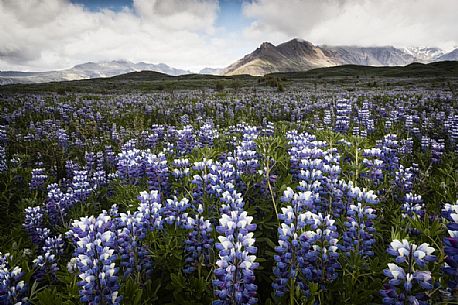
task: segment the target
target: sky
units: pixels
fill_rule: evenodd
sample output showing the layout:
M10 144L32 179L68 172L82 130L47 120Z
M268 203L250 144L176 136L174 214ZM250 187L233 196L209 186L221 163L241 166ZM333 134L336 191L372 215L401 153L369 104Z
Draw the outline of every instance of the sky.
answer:
M421 46L440 47L449 51L458 45L458 0L142 0L0 0L0 70L42 71L68 68L89 61L129 60L134 62L165 63L173 67L195 71L205 67L219 68L225 67L252 51L265 41L278 44L297 37L317 44L340 45L379 46L393 45L398 47Z

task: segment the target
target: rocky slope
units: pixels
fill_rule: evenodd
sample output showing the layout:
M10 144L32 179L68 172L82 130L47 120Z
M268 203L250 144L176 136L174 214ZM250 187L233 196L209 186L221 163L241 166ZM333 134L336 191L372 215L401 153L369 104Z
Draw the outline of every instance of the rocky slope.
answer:
M240 74L261 75L274 72L283 72L306 71L315 68L328 67L349 64L369 66L404 66L414 62L420 62L425 63L443 60L458 60L458 49L446 54L440 49L436 48L409 48L401 49L390 46L382 47L333 46L317 46L307 41L296 38L290 41L275 46L267 41L254 51L226 68L222 72L223 75L236 75Z

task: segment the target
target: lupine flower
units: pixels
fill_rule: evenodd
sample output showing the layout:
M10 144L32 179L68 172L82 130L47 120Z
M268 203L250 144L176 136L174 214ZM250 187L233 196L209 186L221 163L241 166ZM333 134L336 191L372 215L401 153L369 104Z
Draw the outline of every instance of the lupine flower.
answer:
M46 238L50 235L49 229L44 227L44 212L41 206L37 206L35 207L27 207L25 210L25 217L23 226L29 235L33 243L39 246L41 246Z
M189 154L196 146L196 138L195 136L193 127L191 125L187 125L182 129L177 131L177 149L181 156L182 155Z
M28 295L28 288L26 283L22 280L24 273L20 267L16 266L12 267L9 262L10 258L11 258L9 253L3 254L0 251L0 303L6 305L28 305L29 303L27 295Z
M167 199L162 213L164 221L170 225L175 224L179 226L185 226L188 221L188 217L186 211L191 205L188 199L184 198L180 200L176 197L171 198L173 199Z
M142 242L145 237L146 230L140 214L137 210L133 215L129 212L119 214L116 225L116 236L117 252L119 253L120 261L120 266L123 272L124 278L128 277L133 271L143 271L148 277L152 271L152 261L148 253L147 249L143 246ZM114 206L110 212L110 215L116 215L118 211L114 211L113 208L118 208Z
M111 231L114 225L109 215L105 211L97 217L82 217L72 223L72 228L67 234L73 241L76 247L75 256L77 258L76 265L80 273L79 278L78 286L80 286L80 301L85 303L96 304L120 304L121 298L118 294L119 286L117 276L119 268L116 265L117 256L115 253L116 234Z
M31 182L30 180L29 186L31 190L37 190L43 188L44 184L48 177L49 176L45 174L45 169L41 167L37 168L32 169L31 178Z
M295 289L295 287L287 287L291 279L296 284L302 292L308 294L308 288L305 282L305 273L306 263L303 259L310 249L310 245L304 229L307 224L306 222L310 214L305 212L313 205L313 192L298 193L294 192L290 187L284 193L281 200L287 205L281 208L281 213L277 216L281 222L279 229L278 227L279 245L275 249L277 254L274 256L275 264L273 271L275 279L272 285L277 296L282 296L291 289Z
M56 273L59 269L57 263L59 256L63 254L64 248L64 242L61 235L59 235L55 237L49 237L45 239L44 245L41 250L42 254L37 257L33 262L34 266L36 269L35 275L38 280L42 280L46 276L50 276L54 281L55 279Z
M308 212L307 223L311 230L306 231L305 235L310 246L310 250L304 255L303 272L307 280L318 283L322 289L325 288L325 285L334 281L338 276L337 271L340 267L338 260L338 234L336 226L334 225L335 221L328 215L324 217L321 213L315 214Z
M231 214L222 214L219 225L216 230L220 235L216 247L219 252L219 259L216 261L217 267L214 272L216 278L213 283L218 300L212 303L216 305L231 304L257 304L257 287L254 283L255 278L254 271L260 264L255 262L257 249L254 246L255 241L252 231L256 230L256 225L251 223L253 218L245 212L236 210L229 213Z
M415 179L415 173L413 167L410 167L406 168L402 165L400 165L398 170L396 172L395 179L395 183L401 193L407 193L412 192L413 188L413 184Z
M412 217L416 215L422 218L425 213L423 201L421 196L415 194L409 193L405 195L404 199L404 203L401 208L403 217Z
M179 179L188 176L190 173L190 164L188 159L184 158L180 159L176 159L173 161L173 165L174 169L173 168L172 175L177 179Z
M350 120L352 109L351 105L349 100L342 99L337 101L336 106L336 115L335 126L334 130L338 132L344 133L349 129L350 125Z
M384 164L384 169L389 173L394 173L397 168L398 168L399 162L398 150L399 146L398 139L396 134L388 134L384 136L381 142L378 143L378 147L382 150L382 160Z
M448 287L453 290L458 289L458 200L456 204L445 204L444 208L442 211L442 216L450 222L447 223L448 233L449 236L444 238L444 251L446 255L445 262L445 266L443 269L449 280L448 283Z
M147 152L144 157L144 165L148 181L148 185L150 190L157 190L165 195L169 193L169 185L168 181L169 171L166 157L163 153L156 155Z
M74 197L77 200L83 202L87 199L92 192L93 191L93 187L91 187L88 176L87 171L76 171L73 176L72 182L72 186Z
M349 205L347 212L347 221L345 222L346 230L343 235L343 240L344 250L348 252L354 250L362 256L373 256L374 254L372 248L375 243L374 233L375 229L373 225L373 221L376 217L375 211L376 210L359 202L355 205L353 204Z
M403 241L396 240L392 241L387 251L390 255L394 256L396 264L392 263L388 263L388 269L384 269L384 274L389 280L388 282L380 292L384 304L429 304L428 299L428 295L424 292L433 289L431 272L427 270L427 264L436 260L436 258L433 254L434 248L425 243L418 246L404 239Z
M192 273L201 266L209 266L210 262L210 250L213 245L213 239L211 238L212 226L209 220L205 220L203 216L203 209L202 205L199 205L195 217L188 217L185 226L186 229L191 230L188 234L187 238L185 241L185 264L184 273Z
M217 129L214 128L212 124L206 123L199 129L198 134L199 142L201 147L212 147L215 139L219 138L219 134L217 130Z
M143 159L143 152L140 150L135 148L129 149L132 145L127 145L127 143L123 147L121 153L118 154L117 165L117 171L119 178L125 181L128 181L135 184L139 182L137 181L144 176Z
M0 144L0 173L6 172L8 167L7 166L6 152L5 147L1 142Z

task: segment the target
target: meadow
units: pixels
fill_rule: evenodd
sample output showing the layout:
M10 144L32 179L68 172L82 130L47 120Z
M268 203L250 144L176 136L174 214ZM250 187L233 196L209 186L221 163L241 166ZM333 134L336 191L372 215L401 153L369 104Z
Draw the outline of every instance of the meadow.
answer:
M343 80L302 83L281 75L276 78L215 79L208 88L200 78L197 90L191 81L176 89L185 81L146 82L123 92L115 83L107 85L89 82L7 87L0 95L0 304L413 304L458 304L458 98L448 80L418 82L414 79L347 78Z

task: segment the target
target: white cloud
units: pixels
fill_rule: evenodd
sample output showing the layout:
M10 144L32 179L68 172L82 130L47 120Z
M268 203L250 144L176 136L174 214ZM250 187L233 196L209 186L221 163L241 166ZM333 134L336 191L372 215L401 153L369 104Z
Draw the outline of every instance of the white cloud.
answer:
M245 32L246 37L260 41L270 40L280 42L293 37L299 37L317 44L378 45L413 46L425 45L449 48L458 43L458 0L358 0L292 0L288 1L274 0L255 0L244 4L244 15L255 20Z
M67 68L83 62L122 59L155 63L163 62L175 67L196 70L205 67L224 67L251 51L264 41L280 43L295 37L306 39L316 44L389 45L401 46L422 45L450 48L458 44L457 0L267 0L246 0L243 5L243 14L253 22L242 33L215 24L221 9L218 0L134 0L132 6L119 11L105 10L91 11L81 5L72 4L69 0L0 0L0 70L43 70Z
M14 69L29 70L41 70L66 68L82 62L121 59L156 63L163 62L176 67L189 68L199 68L205 66L224 66L231 60L235 60L238 56L228 42L221 49L221 42L212 43L212 36L215 31L213 25L219 9L217 0L156 0L152 1L142 0L135 0L132 10L127 8L119 12L108 10L90 11L82 6L73 4L66 0L0 0L0 27L8 30L0 31L0 70Z

